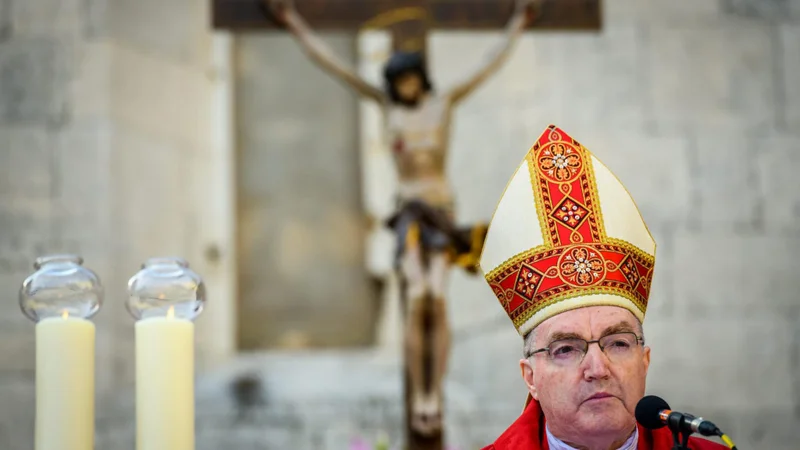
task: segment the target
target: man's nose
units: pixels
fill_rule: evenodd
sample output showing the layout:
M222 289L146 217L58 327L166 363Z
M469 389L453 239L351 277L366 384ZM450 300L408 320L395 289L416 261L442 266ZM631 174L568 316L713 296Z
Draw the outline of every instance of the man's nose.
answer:
M610 377L610 362L608 358L599 347L598 345L590 345L582 362L582 367L584 371L584 378L588 380L595 379L602 379Z

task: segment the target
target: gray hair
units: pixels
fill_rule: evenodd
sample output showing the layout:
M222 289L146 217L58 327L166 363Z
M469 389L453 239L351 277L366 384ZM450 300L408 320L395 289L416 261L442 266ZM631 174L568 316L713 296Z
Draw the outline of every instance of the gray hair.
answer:
M536 338L536 334L537 328L535 328L525 335L523 339L524 343L523 348L523 357L530 359L531 353L537 349L535 344Z

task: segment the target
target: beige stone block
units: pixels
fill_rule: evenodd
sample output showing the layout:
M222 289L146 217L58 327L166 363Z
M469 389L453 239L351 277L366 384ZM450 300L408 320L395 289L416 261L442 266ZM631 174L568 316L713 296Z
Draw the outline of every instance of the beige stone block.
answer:
M443 94L469 79L485 65L488 57L494 49L503 44L503 34L500 30L474 33L451 31L441 31L432 33L429 44L430 48L430 75L437 92ZM500 80L507 80L511 75L512 60L519 60L518 55L528 53L530 59L530 45L523 45L521 40L504 64L474 92L468 98L469 102L482 103L495 99L498 90L503 90L505 84Z
M683 405L739 411L776 408L789 409L793 407L793 371L790 358L793 334L798 322L753 315L732 319L720 314L711 317L681 318L649 324L646 330L648 344L653 350L648 379L648 391L663 397L675 407Z
M718 22L723 20L721 0L694 0L690 1L652 0L604 0L603 5L603 13L604 22L613 25L620 23L643 22L652 24L698 22Z
M0 3L0 34L4 39L8 37L12 32L12 9L11 11L12 5L10 1L4 1Z
M111 200L111 180L110 173L112 129L106 121L84 121L55 133L55 164L59 185L54 204L58 233L62 239L80 242L82 248L94 246L103 248L107 253Z
M526 142L526 136L513 132L509 124L493 120L492 113L497 117L509 116L504 110L481 113L477 113L474 109L468 110L472 105L464 104L464 108L457 113L452 132L451 144L449 149L447 173L456 195L456 220L461 223L488 222L508 181L532 142Z
M24 273L31 269L36 256L58 251L52 239L52 203L50 197L38 198L19 198L13 197L0 197L0 241L0 272L11 273Z
M778 99L778 105L783 106L787 129L795 133L800 125L800 85L797 81L800 70L800 24L794 23L780 26L778 30L780 37L780 47L782 51L781 60L778 66L781 71L779 76L783 83L781 87L784 97ZM795 2L798 14L800 17L800 3Z
M456 395L460 391L469 392L471 399L452 399L453 404L460 405L465 409L478 408L485 403L501 404L515 407L519 405L520 410L527 393L527 389L520 375L519 362L523 355L523 340L506 317L505 322L498 322L492 327L475 327L458 329L453 332L453 341L447 377L448 383L446 396Z
M738 448L759 448L781 450L794 450L797 446L796 441L798 414L796 408L766 408L756 407L732 415L731 426L723 429L733 439ZM722 427L725 425L715 422L718 426Z
M638 56L631 49L632 40L624 36L633 34L633 28L606 29L603 33L574 35L533 33L522 36L505 63L457 108L454 126L460 130L453 135L453 148L460 148L470 141L466 138L457 142L464 130L481 133L501 147L507 143L502 139L518 133L520 128L531 134L550 123L564 124L567 120L582 123L588 120L604 122L623 118L640 119L643 114L630 112L630 108L639 107L628 102L634 99L636 81L630 81L637 73L623 69ZM464 32L441 32L434 34L431 43L432 76L439 92L446 92L455 85L468 79L486 62L487 57L502 40L501 32L468 33ZM594 88L601 82L609 84L604 91ZM610 106L615 104L617 115L607 113ZM624 91L620 96L615 90L624 84ZM614 97L611 104L605 104L608 97Z
M112 117L130 128L164 140L171 140L200 149L208 148L212 139L210 122L211 82L206 71L165 59L127 45L115 44L110 49L112 56L112 66L109 85L111 92Z
M763 208L766 195L759 182L760 174L756 163L760 159L754 156L758 154L759 142L747 133L726 132L713 130L700 130L694 140L690 164L692 197L688 206L689 220L692 225L698 225L705 231L728 231L751 232L759 227L763 219Z
M123 304L118 293L122 291L112 284L107 284L105 302L98 313L91 319L96 325L96 341L95 346L96 364L95 375L96 395L97 399L101 399L123 387L118 380L114 365L116 359L122 357L116 350L117 343L120 339L111 332L112 327L109 318L113 303ZM130 340L134 337L132 333L122 339ZM102 414L102 410L98 409L97 413ZM107 280L100 278L103 282Z
M72 37L79 37L83 30L84 1L78 0L32 0L26 1L13 2L11 7L13 24L13 35Z
M796 8L798 3L794 0L725 0L720 2L724 7L725 13L739 16L751 19L761 19L775 21L791 20L793 13L799 12Z
M96 432L96 447L111 450L124 449L136 446L136 430L135 423L121 424L120 422L130 418L122 419L113 420L101 421L98 425Z
M667 233L662 234L660 227L652 230L657 245L655 269L648 301L644 325L646 326L650 323L672 318L675 313L675 266L674 262L675 256L675 251L672 237Z
M175 64L191 66L199 71L204 71L208 67L211 44L210 13L211 3L191 0L179 0L166 2L159 0L107 0L104 10L104 21L102 34L110 37L120 45L133 47L142 52Z
M517 114L520 125L529 126L535 123L556 121L562 127L587 124L600 128L642 128L649 118L647 73L643 68L647 65L643 32L639 27L626 25L605 27L600 33L558 34L544 38L537 35L531 36L536 50L536 68L525 72L515 72L513 76L523 78L531 88L524 94L513 95L513 100L526 106L525 114ZM533 54L520 52L516 58L530 58Z
M450 275L447 301L449 321L451 328L460 334L464 334L466 339L470 339L473 330L484 332L491 332L507 330L513 330L513 325L492 291L482 276L471 276L459 269L453 269Z
M190 207L195 236L195 240L187 250L186 256L192 266L205 280L209 302L198 322L198 350L202 348L205 356L201 359L198 355L198 365L213 365L228 360L236 351L236 339L235 318L237 306L235 258L236 242L235 227L236 223L234 195L234 181L231 167L234 163L231 149L216 147L210 157L201 156L189 159L192 169L189 190L192 194Z
M676 317L695 320L717 320L731 324L744 323L751 319L776 320L782 318L798 318L800 307L796 293L796 272L793 265L794 257L800 250L800 239L787 237L750 237L715 231L707 233L677 236L675 240L674 279L674 296Z
M654 117L659 128L680 130L690 127L696 129L710 128L735 130L764 128L773 122L775 111L774 107L775 89L773 82L772 38L769 26L761 22L727 21L715 26L700 24L676 24L665 27L650 27L646 42L646 66Z
M108 25L107 14L107 10L110 2L107 0L83 0L83 27L84 36L90 40L102 38Z
M54 125L63 124L67 117L68 109L67 83L71 62L71 46L53 39L35 37L27 38L21 37L0 43L0 46L0 83L0 118L10 124Z
M19 199L44 198L49 197L53 182L51 170L52 139L46 130L39 127L29 126L8 126L0 128L0 141L3 149L0 153L0 196Z
M759 186L762 196L760 210L762 214L761 219L770 233L783 234L797 236L800 231L800 180L797 176L797 169L800 165L800 138L794 136L782 135L758 140L755 146L758 150L756 169L758 174Z
M27 333L11 334L0 332L0 355L2 355L2 362L0 362L0 371L18 372L23 371L33 372L35 369L35 342L33 322Z
M694 169L690 155L690 142L682 135L652 135L620 129L595 128L584 131L579 127L575 132L564 129L587 148L618 177L636 203L651 232L666 226L680 226L684 224L688 215L693 214L691 210L693 194L692 190Z
M18 293L26 277L34 271L31 260L30 267L22 268L17 270L5 271L7 270L0 271L0 290L6 293L5 300L0 305L0 333L13 340L18 338L24 342L28 333L33 337L34 329L34 323L24 315L20 309L18 298Z
M0 290L6 293L4 302L0 302L0 390L2 386L2 373L14 373L18 374L33 373L35 366L35 324L22 313L19 306L17 294L21 287L24 280L33 270L31 265L29 272L27 269L7 271L0 269ZM4 408L0 405L0 416Z
M110 102L112 98L110 79L113 52L111 50L113 46L106 41L92 41L76 46L75 52L76 56L74 74L70 81L69 89L71 118L77 121L102 118L110 114L111 110Z
M239 310L240 344L248 349L276 345L293 347L306 346L362 345L373 340L377 297L365 270L365 223L358 180L362 177L357 137L357 98L347 86L316 67L288 35L246 36L239 41L236 50L236 115L240 123L237 130L240 149L237 164L237 187L239 194L238 260L241 306ZM355 57L352 37L339 34L322 37L345 62ZM313 274L314 282L309 282L309 274ZM350 318L345 327L344 317Z
M0 376L0 398L2 402L0 409L0 445L3 449L16 450L22 450L34 448L35 407L35 385L33 372L2 372Z
M161 255L183 255L192 241L192 225L188 216L190 200L189 184L191 167L191 156L179 145L156 137L132 127L120 124L114 127L112 139L112 154L111 167L113 214L111 225L114 232L113 238L123 250L128 263L137 265L131 268L131 276L143 261L149 257Z

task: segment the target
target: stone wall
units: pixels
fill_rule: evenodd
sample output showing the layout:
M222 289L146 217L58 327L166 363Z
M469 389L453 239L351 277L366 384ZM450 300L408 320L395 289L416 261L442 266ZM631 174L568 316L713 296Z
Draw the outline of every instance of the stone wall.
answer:
M0 136L0 281L0 386L0 447L7 449L31 448L33 432L34 328L20 313L16 298L21 281L31 272L35 256L56 252L77 252L84 257L86 265L98 272L106 287L105 305L96 317L98 418L109 413L108 400L129 392L133 381L133 321L124 308L126 281L146 258L159 255L178 255L187 258L208 281L212 298L230 298L230 238L225 217L231 217L231 199L225 197L225 161L219 157L227 139L212 115L214 104L225 97L220 87L226 74L213 59L224 52L224 42L213 40L208 25L207 2L116 1L94 0L5 0L0 3ZM211 303L205 315L198 323L198 366L211 365L223 353L230 354L233 341L224 303Z
M365 269L364 251L367 222L361 202L360 164L357 138L358 120L357 100L348 89L318 69L306 56L289 34L272 32L260 34L247 33L237 37L235 56L235 108L237 147L237 234L239 262L239 341L241 350L256 351L274 348L368 346L373 343L378 296ZM344 60L354 62L356 55L355 37L340 33L322 36Z

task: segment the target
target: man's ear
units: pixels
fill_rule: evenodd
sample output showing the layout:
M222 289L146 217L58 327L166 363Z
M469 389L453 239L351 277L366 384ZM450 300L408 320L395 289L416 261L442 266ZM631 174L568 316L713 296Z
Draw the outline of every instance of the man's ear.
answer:
M643 358L644 365L645 369L645 373L647 373L650 364L651 348L646 346L645 346L643 350L644 351Z
M522 377L525 383L528 388L529 392L534 399L538 401L538 393L535 385L534 376L534 366L528 359L524 358L519 361L521 372Z

